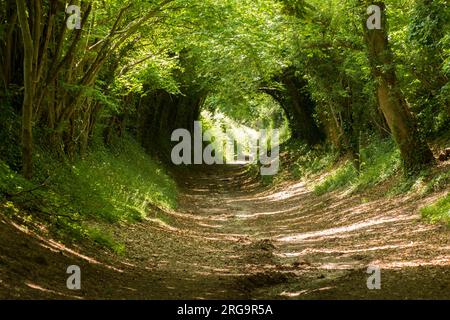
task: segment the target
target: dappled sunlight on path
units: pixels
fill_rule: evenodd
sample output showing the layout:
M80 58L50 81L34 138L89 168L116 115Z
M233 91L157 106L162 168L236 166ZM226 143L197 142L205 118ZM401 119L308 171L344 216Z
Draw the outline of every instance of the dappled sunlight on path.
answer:
M435 199L436 195L417 200L411 196L384 198L368 201L360 196L350 196L340 192L317 197L304 182L294 182L286 181L273 188L263 188L247 178L241 172L245 169L238 166L223 168L205 168L200 172L201 178L195 176L185 184L196 190L207 180L210 188L202 195L189 193L189 187L183 197L185 207L195 213L196 218L186 223L201 219L202 223L187 227L191 230L200 228L203 235L212 234L227 241L230 234L239 234L243 237L240 241L252 248L252 244L266 243L262 250L254 249L254 259L247 260L245 267L257 276L267 271L273 275L281 273L289 277L279 283L270 281L257 290L263 297L267 297L267 290L271 292L269 296L277 295L291 297L285 287L308 286L321 286L325 283L341 281L355 275L359 282L346 281L339 286L335 286L302 291L305 298L307 292L319 297L321 293L327 292L326 297L401 297L406 276L401 273L401 282L394 279L400 275L388 275L387 284L394 287L390 292L371 293L365 286L367 266L374 265L386 270L398 269L409 273L416 284L415 292L408 292L405 296L425 297L430 294L430 283L422 289L423 284L437 278L437 274L444 272L437 282L436 295L450 297L450 235L448 230L439 226L427 224L420 220L418 208ZM429 267L418 272L415 268ZM351 293L344 291L354 286ZM442 284L449 289L441 291ZM258 255L266 256L258 260ZM208 221L215 224L209 226Z
M5 240L28 236L20 245L32 248L33 257L13 256L22 249L12 245L0 252L0 297L8 297L4 292L15 292L14 296L38 298L46 297L70 299L88 298L175 299L243 299L275 299L410 298L450 298L450 241L448 229L438 225L429 225L420 220L418 208L436 199L437 195L421 199L410 196L387 198L381 196L368 200L359 195L352 196L337 192L317 197L308 187L308 182L285 181L273 187L264 187L239 164L215 167L197 167L179 177L180 190L179 209L172 211L153 208L144 222L123 227L111 226L111 232L127 246L125 256L118 256L96 248L84 247L72 248L41 236L6 220L0 224ZM83 271L83 289L75 295L65 288L65 268L73 264L79 265ZM382 271L382 290L368 290L366 284L368 266L379 266ZM36 271L34 254L46 267ZM10 270L2 268L2 262L10 265Z

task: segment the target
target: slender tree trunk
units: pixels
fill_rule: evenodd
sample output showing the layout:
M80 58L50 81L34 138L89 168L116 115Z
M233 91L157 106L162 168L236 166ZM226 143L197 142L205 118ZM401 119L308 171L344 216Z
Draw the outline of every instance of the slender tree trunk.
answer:
M33 172L33 163L32 159L33 151L32 120L33 116L33 99L34 95L33 88L34 87L33 80L33 66L34 46L28 21L25 0L16 0L18 15L24 46L24 84L25 88L23 105L22 110L22 168L24 176L28 179L31 179Z
M384 2L378 2L374 4L381 8L382 29L377 29L369 30L364 20L365 40L367 45L369 60L371 64L373 75L377 84L377 93L380 108L384 115L395 140L400 150L404 166L407 172L417 171L421 167L428 165L434 161L433 155L428 145L421 137L418 131L416 122L402 93L399 87L393 59L393 54L389 46L387 26L386 9Z
M13 37L17 19L17 11L12 7L16 7L15 6L14 2L8 2L6 13L9 15L5 40L6 41L4 53L4 62L3 71L5 88L7 91L10 84L11 80L12 63L13 59L12 55L13 53L13 45L14 39Z

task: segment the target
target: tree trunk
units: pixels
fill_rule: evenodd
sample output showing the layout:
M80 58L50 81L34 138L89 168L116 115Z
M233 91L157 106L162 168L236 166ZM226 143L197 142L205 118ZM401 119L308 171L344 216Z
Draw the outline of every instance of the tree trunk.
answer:
M384 2L378 2L374 4L380 7L382 14L382 29L369 30L366 26L366 21L364 20L365 39L368 50L368 57L371 64L373 75L376 82L378 99L380 108L384 115L395 140L400 150L405 169L409 173L417 170L426 165L428 165L434 161L434 157L429 147L420 135L418 131L416 122L402 93L399 87L393 59L393 54L389 46L387 26L386 9Z
M34 46L28 22L26 6L25 0L16 0L18 15L24 46L24 86L25 88L23 105L22 110L22 166L23 174L27 179L31 179L33 172L32 153L33 144L32 129L33 105L33 99L34 95L33 88L34 87L33 80L33 64Z
M284 70L283 74L275 79L284 85L284 90L280 90L272 88L262 88L261 91L269 95L276 100L284 111L289 121L289 125L292 133L292 138L301 140L311 146L318 144L324 140L324 131L315 122L313 115L315 107L315 103L307 90L307 82L295 75L295 70L291 68Z
M312 110L314 107L314 103L312 99L306 91L306 83L299 79L293 74L289 72L288 74L284 76L282 81L286 88L288 94L287 98L291 107L291 111L296 121L295 127L296 125L295 131L298 135L300 139L304 140L308 145L312 146L318 144L322 139L322 133L316 124L312 114Z

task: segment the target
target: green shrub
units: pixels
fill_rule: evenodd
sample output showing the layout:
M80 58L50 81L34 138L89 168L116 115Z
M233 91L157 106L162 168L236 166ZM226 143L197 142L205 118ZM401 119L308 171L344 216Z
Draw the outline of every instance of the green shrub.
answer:
M340 167L335 173L327 177L323 182L316 186L315 185L314 191L316 195L321 195L338 189L348 185L357 178L357 173L355 168L353 164L348 161L344 166Z
M288 145L284 146L282 152L287 152L291 154L297 154L299 155L295 160L293 164L291 164L289 169L293 176L297 178L303 178L315 174L324 170L331 170L333 166L338 159L338 154L324 148L317 148L311 149L306 145L299 142L294 142L290 141Z
M351 191L360 191L373 186L386 180L391 177L400 170L401 166L400 155L392 140L374 140L365 147L361 148L360 161L361 161L359 173L356 169L352 161L348 161L314 188L315 193L319 195L336 190L340 188L347 187L351 188Z
M447 195L432 205L426 207L420 210L423 218L433 223L440 222L445 222L450 228L450 192Z
M401 164L400 154L395 144L390 138L386 140L376 140L372 142L366 147L361 149L361 163L360 172L354 186L356 190L362 190L387 180L400 170Z

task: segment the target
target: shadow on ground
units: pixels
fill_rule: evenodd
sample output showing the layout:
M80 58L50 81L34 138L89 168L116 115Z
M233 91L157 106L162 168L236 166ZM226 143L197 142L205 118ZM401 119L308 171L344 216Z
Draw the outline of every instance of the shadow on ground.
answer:
M180 179L180 208L175 212L150 212L148 220L142 223L115 227L111 226L111 231L126 244L126 255L117 256L94 246L69 247L43 236L1 215L0 224L0 299L244 299L450 299L450 239L447 227L426 224L419 220L418 208L440 196L434 195L422 199L406 196L392 198L376 197L369 201L359 196L350 196L343 193L333 193L318 197L302 182L287 181L272 188L264 188L240 166L222 166L218 167L199 167ZM71 291L66 288L66 268L71 265L79 265L82 271L82 291ZM367 290L368 266L381 267L382 290Z

